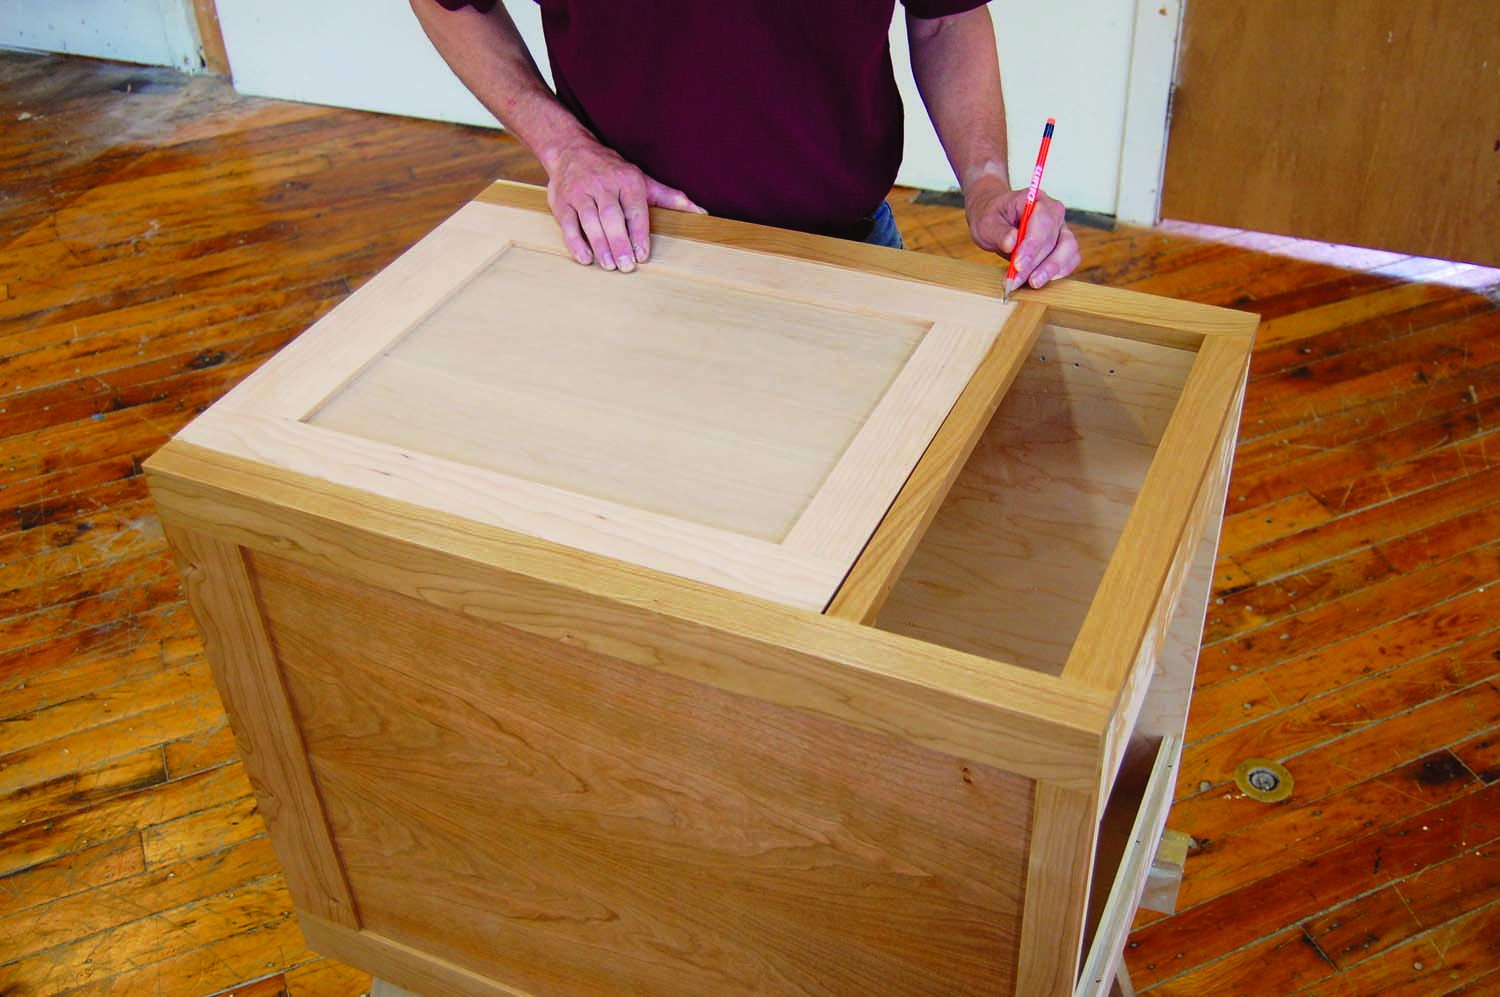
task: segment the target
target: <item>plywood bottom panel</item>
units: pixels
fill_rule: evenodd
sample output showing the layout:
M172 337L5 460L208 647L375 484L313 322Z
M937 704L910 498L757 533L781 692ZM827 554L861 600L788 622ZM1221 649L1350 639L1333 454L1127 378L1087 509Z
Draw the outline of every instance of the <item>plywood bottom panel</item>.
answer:
M1044 331L879 615L877 627L1054 675L1060 673L1130 512L1195 356L1194 352L1051 326Z
M546 640L256 554L251 560L258 594L362 922L368 930L521 989L538 993L850 993L1008 992L1013 981L1033 789L1025 779Z

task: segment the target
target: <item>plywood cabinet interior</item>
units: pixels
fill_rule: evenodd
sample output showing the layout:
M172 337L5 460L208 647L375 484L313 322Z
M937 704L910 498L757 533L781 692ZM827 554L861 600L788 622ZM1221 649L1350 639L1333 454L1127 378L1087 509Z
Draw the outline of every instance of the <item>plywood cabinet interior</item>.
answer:
M364 287L149 460L147 471L307 937L315 947L415 991L435 994L1096 993L1108 986L1143 866L1109 828L1158 835L1186 706L1254 318L1068 282L1001 305L999 270L693 216L656 215L653 262L630 276L579 267L563 255L539 190L498 184Z

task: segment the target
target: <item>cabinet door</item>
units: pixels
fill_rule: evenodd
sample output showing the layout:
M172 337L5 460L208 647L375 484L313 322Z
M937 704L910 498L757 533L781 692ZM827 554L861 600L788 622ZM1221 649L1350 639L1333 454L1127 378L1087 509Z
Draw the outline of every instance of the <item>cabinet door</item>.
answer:
M628 275L580 266L566 254L549 213L522 207L476 202L466 206L183 432L181 440L286 470L438 511L764 598L814 610L825 606L1007 319L1011 308L988 296L681 237L656 236L651 263Z

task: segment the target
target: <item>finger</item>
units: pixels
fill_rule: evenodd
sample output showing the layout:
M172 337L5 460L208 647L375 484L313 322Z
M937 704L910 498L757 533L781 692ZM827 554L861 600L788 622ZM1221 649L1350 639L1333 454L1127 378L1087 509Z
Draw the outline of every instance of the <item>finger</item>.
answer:
M1053 253L1061 236L1066 229L1062 219L1064 214L1060 202L1052 201L1045 204L1039 200L1026 227L1025 241L1015 249L1014 258L1018 279L1025 282L1034 268Z
M604 270L616 270L616 263L601 224L597 207L591 199L579 205L577 211L580 225L596 260Z
M1014 245L1016 230L995 213L989 213L979 218L975 224L971 224L971 235L976 245L985 250L998 253L1009 253Z
M649 207L645 184L632 186L622 191L620 201L627 238L636 263L645 263L650 257L650 226Z
M602 233L609 246L610 254L620 272L631 272L636 268L636 252L629 234L626 216L619 199L611 195L604 198L599 204L599 217Z
M576 261L584 266L593 263L593 255L583 234L577 213L569 206L564 205L560 210L555 210L554 214L559 226L565 246Z
M1064 277L1073 272L1081 261L1081 252L1074 234L1065 227L1052 253L1033 271L1029 283L1033 288L1040 288L1050 281Z
M647 178L646 194L649 204L674 210L703 214L707 214L706 210L696 204L682 191L668 186L653 179Z

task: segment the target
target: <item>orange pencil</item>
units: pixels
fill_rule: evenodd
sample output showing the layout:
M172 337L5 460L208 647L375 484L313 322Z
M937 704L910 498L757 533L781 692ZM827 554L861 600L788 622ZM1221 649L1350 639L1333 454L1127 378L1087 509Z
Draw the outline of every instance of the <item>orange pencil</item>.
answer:
M1056 120L1049 117L1046 123L1037 159L1019 224L1016 244L1013 251L1005 279L1002 301L1006 301L1019 283L1015 259L1024 241L1029 223L1039 191L1045 163Z

